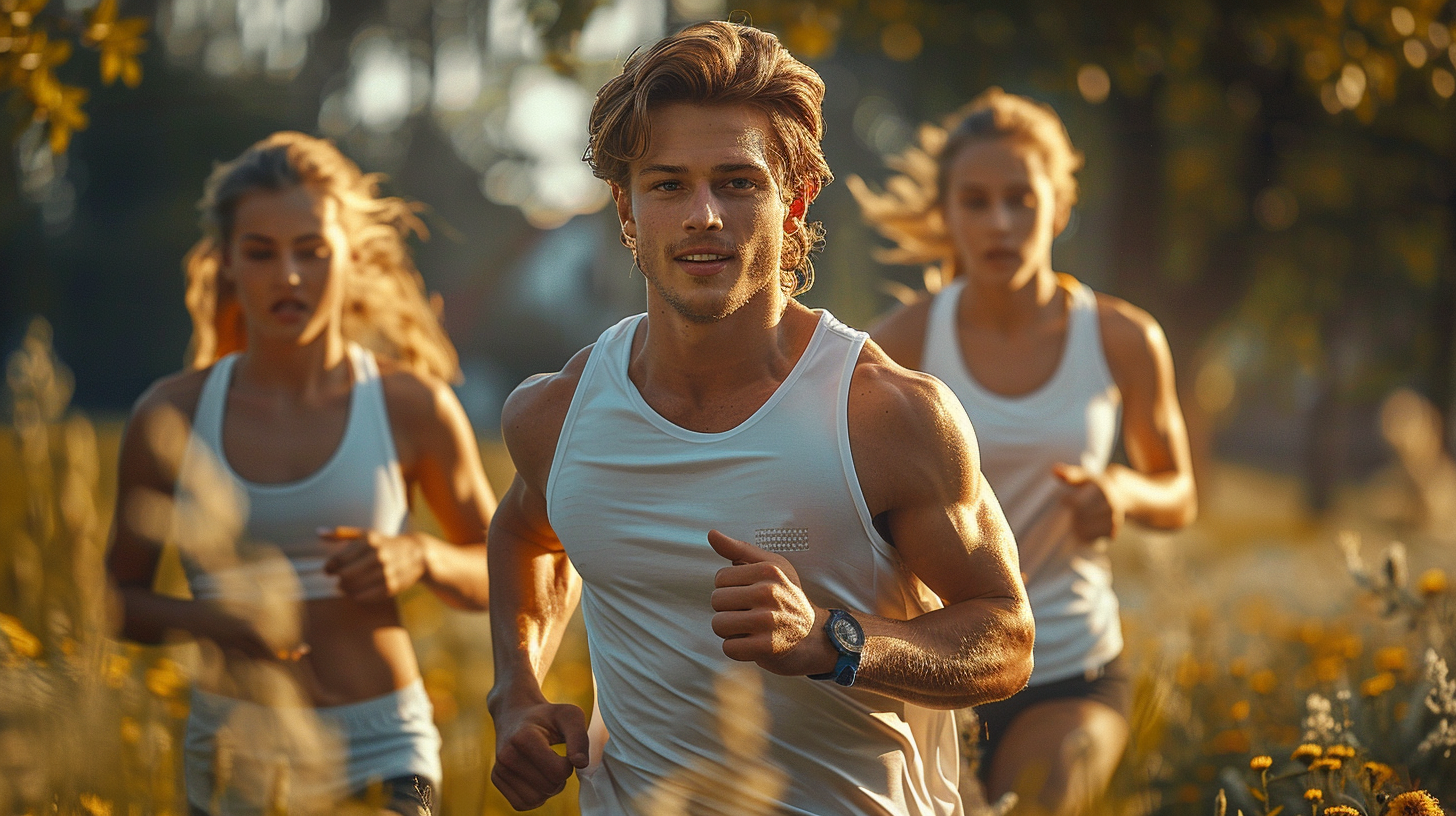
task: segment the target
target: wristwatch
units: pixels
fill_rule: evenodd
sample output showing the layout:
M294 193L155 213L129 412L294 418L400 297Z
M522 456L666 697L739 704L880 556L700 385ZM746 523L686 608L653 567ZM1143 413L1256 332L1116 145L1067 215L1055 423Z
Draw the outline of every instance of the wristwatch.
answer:
M862 626L851 614L843 610L831 609L829 618L823 628L839 655L833 670L826 673L809 675L809 679L822 680L831 680L842 686L853 686L860 663L865 637Z

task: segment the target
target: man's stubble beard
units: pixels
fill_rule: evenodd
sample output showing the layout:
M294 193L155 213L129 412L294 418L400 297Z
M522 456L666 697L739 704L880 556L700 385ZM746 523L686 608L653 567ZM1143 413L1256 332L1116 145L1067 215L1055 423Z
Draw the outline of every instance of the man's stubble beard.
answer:
M681 297L680 294L661 284L657 277L649 275L644 272L644 276L650 285L670 308L689 321L702 325L714 323L726 319L778 281L776 277L765 277L760 285L750 290L740 297L736 297L733 289L727 292L720 308L712 313L706 313L695 308L688 298ZM693 284L699 286L707 286L707 281Z

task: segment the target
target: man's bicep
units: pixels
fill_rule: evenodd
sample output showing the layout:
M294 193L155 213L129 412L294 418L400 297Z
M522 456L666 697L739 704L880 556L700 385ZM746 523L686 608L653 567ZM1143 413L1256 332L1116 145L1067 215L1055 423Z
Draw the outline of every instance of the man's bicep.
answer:
M1020 598L1024 595L1014 539L992 492L982 486L973 497L947 504L928 501L920 505L904 508L890 515L890 529L906 567L948 605L968 600L995 598Z

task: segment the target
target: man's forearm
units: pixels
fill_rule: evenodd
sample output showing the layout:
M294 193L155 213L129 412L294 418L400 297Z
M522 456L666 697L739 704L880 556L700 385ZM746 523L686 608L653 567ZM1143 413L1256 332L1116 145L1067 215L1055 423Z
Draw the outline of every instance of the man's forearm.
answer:
M1030 612L1024 605L1008 600L969 600L904 621L855 614L866 632L866 642L855 686L929 708L946 709L961 708L1004 699L1024 688L1032 667L1031 652L1034 628Z
M495 669L495 683L490 694L492 706L497 700L540 697L540 684L553 661L566 627L579 599L580 580L564 553L545 549L511 536L492 536L490 547L491 598L490 611Z

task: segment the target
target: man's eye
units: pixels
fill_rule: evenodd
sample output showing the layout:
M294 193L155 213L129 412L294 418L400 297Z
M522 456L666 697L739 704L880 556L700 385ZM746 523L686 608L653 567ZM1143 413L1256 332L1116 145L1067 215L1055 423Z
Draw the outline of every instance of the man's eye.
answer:
M734 189L745 190L753 189L757 186L751 179L741 178L735 178L729 181L727 185Z
M672 180L658 182L653 188L666 191L674 191L680 188L681 186L680 182Z

